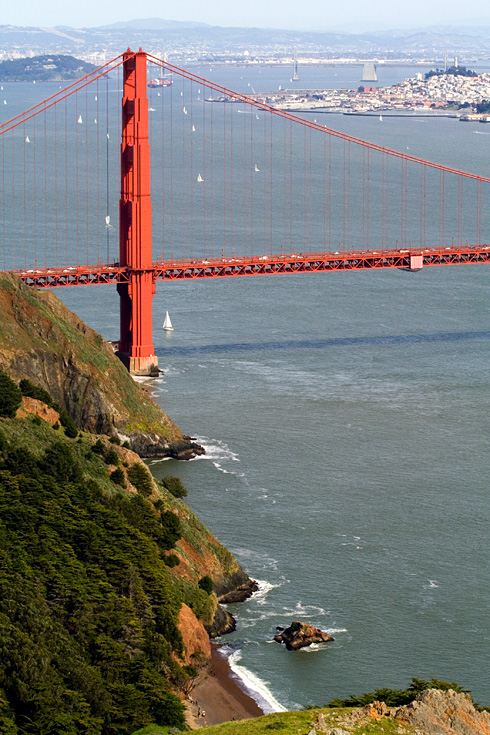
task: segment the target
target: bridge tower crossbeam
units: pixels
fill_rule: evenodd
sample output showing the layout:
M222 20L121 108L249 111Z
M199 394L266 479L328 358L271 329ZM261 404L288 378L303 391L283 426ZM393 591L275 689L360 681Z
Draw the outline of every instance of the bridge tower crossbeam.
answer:
M118 284L117 288L120 299L120 337L118 355L131 373L139 375L150 375L158 372L158 362L152 341L152 300L155 292L154 271L152 263L152 242L150 180L150 154L148 120L147 75L147 54L141 51L134 54L128 49L123 58L122 142L121 147L121 187L119 229L119 264L126 268L127 282Z

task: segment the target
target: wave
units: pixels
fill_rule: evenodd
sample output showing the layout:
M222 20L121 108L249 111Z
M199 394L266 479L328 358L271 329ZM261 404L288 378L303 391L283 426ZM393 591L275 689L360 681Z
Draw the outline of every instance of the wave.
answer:
M241 682L245 691L251 695L267 715L274 712L284 712L288 709L280 704L268 687L268 683L262 680L246 668L238 663L242 658L240 648L231 652L229 648L225 647L221 649L227 656L229 665L236 678Z
M286 581L285 579L282 583L274 584L266 581L256 580L259 587L257 591L253 593L252 597L250 599L254 601L257 605L263 605L266 603L266 599L270 591L280 587L284 585Z

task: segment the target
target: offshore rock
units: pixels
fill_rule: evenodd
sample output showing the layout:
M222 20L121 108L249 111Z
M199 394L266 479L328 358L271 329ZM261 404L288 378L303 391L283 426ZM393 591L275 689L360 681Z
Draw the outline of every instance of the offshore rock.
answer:
M292 624L281 633L274 636L274 642L285 643L287 650L297 650L301 648L306 647L314 643L327 642L335 640L332 636L316 627L297 621L293 621Z
M39 291L27 286L13 274L1 273L0 278L0 366L17 382L25 378L48 391L56 403L66 409L79 427L93 433L117 436L141 456L147 457L166 456L187 459L205 451L183 434L160 408L131 377L114 353L112 346L73 313L49 290Z

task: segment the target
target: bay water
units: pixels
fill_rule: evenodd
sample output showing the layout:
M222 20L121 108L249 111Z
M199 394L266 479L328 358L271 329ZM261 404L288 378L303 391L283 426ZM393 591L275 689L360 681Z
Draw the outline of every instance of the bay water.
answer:
M490 704L490 584L489 523L490 347L488 267L467 265L424 269L416 274L398 270L228 279L158 284L154 300L154 342L163 376L148 383L155 399L181 428L206 446L206 456L186 463L163 461L149 463L155 476L178 475L189 489L188 504L261 586L249 601L228 607L237 619L237 631L222 640L235 671L266 709L296 708L382 687L406 687L413 676L456 681L470 690L481 704ZM488 173L490 139L484 126L451 120L349 118L335 115L327 123L354 135L484 175ZM118 301L114 287L57 289L57 296L107 339L118 339ZM333 633L335 642L290 653L272 640L277 628L298 619ZM212 69L219 81L244 92L250 82L257 90L280 83L277 70L253 70L253 78L241 69ZM165 334L160 327L167 308L176 331Z

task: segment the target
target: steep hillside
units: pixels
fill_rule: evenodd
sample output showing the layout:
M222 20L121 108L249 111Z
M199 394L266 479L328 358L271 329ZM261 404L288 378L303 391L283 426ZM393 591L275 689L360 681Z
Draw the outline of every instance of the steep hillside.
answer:
M79 427L91 432L118 436L142 456L172 456L186 459L203 450L182 434L169 418L132 379L115 355L111 345L83 323L79 317L68 310L51 291L37 291L24 285L18 278L3 272L0 276L0 366L18 381L26 378L47 390L57 404L66 409Z
M153 479L138 455L114 441L61 427L59 413L35 397L22 398L14 383L0 372L0 732L16 735L44 732L54 735L123 735L152 722L185 729L183 695L211 653L208 632L214 630L223 612L212 588L231 590L248 579L230 552L221 546L184 503Z

